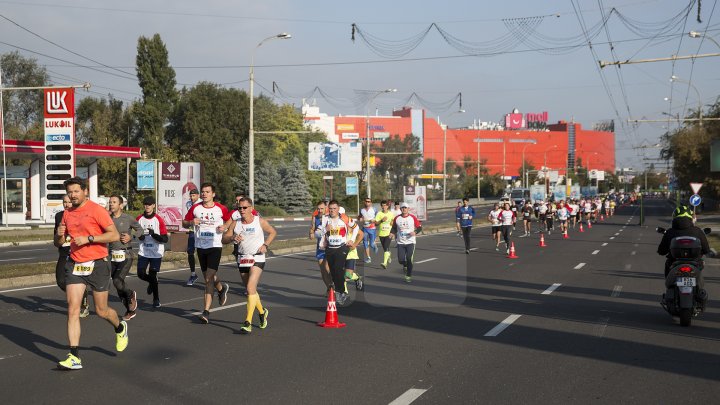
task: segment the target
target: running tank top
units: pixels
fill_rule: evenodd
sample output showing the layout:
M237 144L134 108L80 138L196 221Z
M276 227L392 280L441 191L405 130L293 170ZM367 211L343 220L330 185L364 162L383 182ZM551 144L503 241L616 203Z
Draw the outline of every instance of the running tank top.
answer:
M265 255L258 252L265 242L264 233L261 226L259 216L253 216L252 222L248 223L243 223L241 219L238 219L235 224L234 233L243 237L243 240L238 245L238 256L237 258L239 267L251 267L256 262L260 263L265 262Z

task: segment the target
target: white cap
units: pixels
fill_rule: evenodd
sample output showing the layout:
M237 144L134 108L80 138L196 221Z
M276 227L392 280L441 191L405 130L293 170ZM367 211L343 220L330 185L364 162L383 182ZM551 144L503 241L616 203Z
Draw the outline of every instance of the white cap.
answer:
M409 208L409 206L406 202L402 202L400 205L400 208Z
M338 209L339 214L345 214L345 210L344 207L339 207L339 211Z

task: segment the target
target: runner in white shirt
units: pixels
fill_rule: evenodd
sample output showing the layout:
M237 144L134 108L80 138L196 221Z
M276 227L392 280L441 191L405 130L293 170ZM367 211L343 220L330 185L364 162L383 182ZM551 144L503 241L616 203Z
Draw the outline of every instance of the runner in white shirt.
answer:
M499 216L501 223L501 230L506 246L506 253L509 254L510 252L510 237L512 233L512 229L516 221L516 216L514 212L510 209L510 204L505 202L504 207Z
M143 235L139 236L140 241L138 254L137 271L138 278L144 281L148 282L147 293L153 295L153 308L160 308L158 281L157 275L160 270L162 260L164 253L164 243L168 242L167 230L164 222L160 216L156 215L155 210L155 197L149 196L143 200L144 208L144 213L136 218L137 221L143 230ZM151 269L147 272L149 266Z
M200 194L202 203L193 205L188 211L182 223L185 228L194 228L195 234L195 245L197 250L198 260L205 279L204 310L199 317L201 322L205 324L209 323L209 316L214 290L218 290L219 306L225 305L229 288L228 283L221 283L217 275L222 254L222 237L231 220L230 214L225 206L215 202L215 186L211 183L202 183Z
M265 266L267 249L277 235L276 231L265 219L253 214L253 201L247 197L241 197L237 210L232 213L231 220L222 238L222 243L227 244L232 242L237 243L238 248L237 263L240 274L247 291L247 317L239 332L243 334L249 334L252 330L252 320L255 309L257 309L259 318L259 328L264 329L267 325L268 311L267 307L263 308L257 289L259 281Z
M558 220L560 224L560 230L562 234L567 234L568 226L567 224L569 216L569 212L564 200L561 200L559 208L557 210L557 214Z
M371 263L370 249L372 248L373 252L377 253L378 248L375 242L376 238L376 226L375 219L377 212L372 204L372 200L369 198L365 198L365 207L361 208L357 220L362 225L363 235L363 245L365 249L365 256L364 263Z
M338 201L332 200L328 205L329 215L323 217L321 227L324 231L320 244L326 251L325 257L329 267L335 293L336 301L342 305L347 298L344 287L345 283L345 266L348 254L351 250L356 248L362 239L362 234L358 231L358 237L354 240L348 240L348 236L354 232L354 228L357 224L351 224L349 220L346 216L340 214L340 207Z
M544 232L542 231L546 230L546 226L547 222L546 221L548 213L548 205L545 201L541 201L539 206L538 208L539 220L538 229L537 233Z
M409 213L409 205L404 202L400 204L402 215L395 217L391 233L397 239L398 257L398 262L403 265L405 277L405 282L410 283L412 275L416 238L416 233L420 232L422 228L420 221L413 215Z
M494 240L496 244L496 251L499 251L499 245L501 241L501 231L500 214L503 210L499 208L499 203L495 203L492 209L488 215L488 220L491 224L491 233Z
M579 205L577 204L577 200L572 200L571 204L568 204L569 208L570 206L569 213L570 217L568 217L572 220L573 228L574 229L575 229L580 215Z

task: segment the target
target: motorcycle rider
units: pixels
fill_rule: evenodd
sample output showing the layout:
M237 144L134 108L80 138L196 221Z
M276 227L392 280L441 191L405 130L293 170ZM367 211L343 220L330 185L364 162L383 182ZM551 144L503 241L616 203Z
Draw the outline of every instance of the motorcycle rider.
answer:
M694 225L693 216L693 212L686 205L679 205L673 213L672 227L665 232L657 250L658 254L667 256L664 270L665 280L668 280L671 265L674 261L670 254L670 243L673 238L681 236L688 236L697 238L701 243L701 254L705 255L711 252L709 246L705 233L699 228ZM697 278L698 290L700 293L700 297L704 298L702 301L703 308L707 298L707 294L704 289L704 281L702 275L702 261L701 264L701 270ZM672 281L677 276L673 273Z

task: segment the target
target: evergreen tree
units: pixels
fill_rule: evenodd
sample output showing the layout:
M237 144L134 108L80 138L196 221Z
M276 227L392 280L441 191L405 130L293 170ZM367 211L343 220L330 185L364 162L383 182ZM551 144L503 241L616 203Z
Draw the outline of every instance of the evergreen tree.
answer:
M257 171L255 179L255 195L256 203L283 207L285 202L285 191L282 184L282 179L280 171L281 167L265 159L260 165Z
M282 184L285 191L285 205L282 207L289 213L296 214L306 212L310 207L312 203L304 167L296 156L286 168L284 175Z
M145 145L141 145L148 151L148 156L161 159L173 157L171 150L165 146L165 127L179 95L175 88L176 82L174 69L169 65L168 52L159 34L155 34L151 39L141 36L138 40L136 63L136 68L139 85L142 90L142 101L138 110L138 120L140 124L141 136Z
M241 146L240 151L239 157L237 161L238 170L238 174L234 182L236 192L247 194L249 187L249 141L244 141Z

